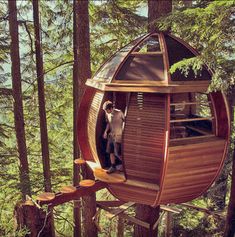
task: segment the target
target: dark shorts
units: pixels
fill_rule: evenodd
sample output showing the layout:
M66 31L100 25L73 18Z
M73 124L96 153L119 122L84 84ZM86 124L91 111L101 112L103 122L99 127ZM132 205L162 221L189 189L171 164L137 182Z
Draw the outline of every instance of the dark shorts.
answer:
M116 157L120 158L121 156L121 143L115 142L112 136L109 136L108 139L107 143L106 152L110 154L113 153Z

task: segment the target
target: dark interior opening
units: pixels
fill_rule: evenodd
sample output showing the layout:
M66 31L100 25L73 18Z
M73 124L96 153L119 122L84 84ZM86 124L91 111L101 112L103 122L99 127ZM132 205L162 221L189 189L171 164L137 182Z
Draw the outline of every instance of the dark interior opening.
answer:
M96 137L97 148L98 156L100 160L102 168L106 168L111 166L110 161L109 154L106 153L107 139L103 139L103 134L105 130L107 122L106 123L105 111L101 110L99 113L99 117L97 122ZM107 92L106 91L101 107L105 101L109 100L114 103L115 108L121 110L125 114L127 104L128 96L129 93L119 92Z

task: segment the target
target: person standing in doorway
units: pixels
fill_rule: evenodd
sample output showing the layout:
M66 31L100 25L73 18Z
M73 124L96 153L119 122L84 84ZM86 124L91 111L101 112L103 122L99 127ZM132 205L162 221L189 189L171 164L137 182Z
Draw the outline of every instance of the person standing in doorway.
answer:
M123 169L122 165L116 165L116 157L120 161L122 160L121 155L121 148L122 136L124 119L124 115L122 111L114 108L113 103L110 101L106 101L103 105L103 110L105 111L107 124L103 136L104 139L108 139L107 144L106 152L110 155L111 166L107 171L108 174L115 172L117 170L122 171Z

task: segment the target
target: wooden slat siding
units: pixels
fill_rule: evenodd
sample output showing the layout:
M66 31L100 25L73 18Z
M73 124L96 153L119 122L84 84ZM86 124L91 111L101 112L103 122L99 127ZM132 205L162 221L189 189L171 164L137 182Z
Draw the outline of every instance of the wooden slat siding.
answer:
M149 205L153 205L157 195L157 191L149 190L144 189L146 188L133 187L124 183L119 185L115 184L109 185L109 188L108 188L111 193L120 200L127 202L134 202Z
M96 91L96 89L91 88L87 87L84 93L79 107L78 116L78 141L83 159L91 161L94 161L94 158L92 153L90 147L88 140L88 128L87 130L88 124L88 120L89 110L91 105L91 101L92 101Z
M204 191L206 190L208 186L214 178L217 173L223 158L224 149L226 141L225 140L214 137L214 140L206 142L194 144L186 144L183 146L179 146L169 147L169 152L167 170L164 181L162 195L161 193L160 204L172 203L176 203L185 202L197 197Z
M89 110L87 131L88 133L88 139L91 151L94 158L97 163L100 164L100 162L98 156L96 140L96 129L99 112L101 105L103 99L104 93L100 91L97 91L92 100L91 105Z
M130 102L128 110L123 138L123 158L125 162L125 167L128 180L128 178L139 180L152 183L159 184L160 180L160 172L163 158L165 126L165 95L154 94L150 93L143 93L142 97L136 93L131 93Z

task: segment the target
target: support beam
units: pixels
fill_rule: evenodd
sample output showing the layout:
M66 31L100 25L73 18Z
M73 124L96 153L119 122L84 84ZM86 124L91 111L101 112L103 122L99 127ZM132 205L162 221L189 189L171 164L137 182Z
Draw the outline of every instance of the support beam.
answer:
M83 196L87 196L90 195L95 192L107 187L107 184L100 181L96 181L94 185L91 187L86 187L76 186L76 191L73 193L67 193L69 194L62 193L60 192L55 194L55 198L51 201L43 201L39 202L40 205L44 205L46 204L51 206L52 207L74 200L76 200Z

